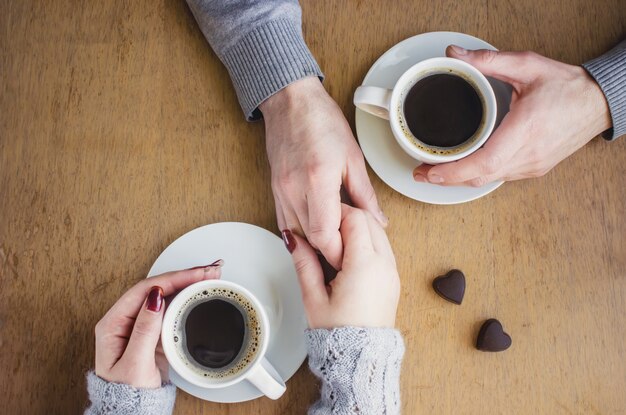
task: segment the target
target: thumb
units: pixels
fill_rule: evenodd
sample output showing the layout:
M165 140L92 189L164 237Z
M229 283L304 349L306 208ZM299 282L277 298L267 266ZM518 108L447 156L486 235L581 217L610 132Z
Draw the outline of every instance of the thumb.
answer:
M131 335L123 357L141 363L150 361L155 362L155 357L156 347L159 340L163 318L164 306L164 296L162 288L158 286L154 286L150 290L144 303L135 321Z
M292 259L294 263L300 284L302 294L302 298L309 320L311 316L315 311L328 302L328 293L326 289L322 267L314 250L306 240L288 230L283 230L282 236L286 246L292 255Z
M446 56L465 61L473 66L486 76L490 76L500 80L511 84L518 83L527 83L536 78L539 74L539 69L537 64L539 61L539 56L531 52L501 52L487 49L473 50L468 50L456 45L449 45L446 50Z
M344 180L344 185L349 196L354 206L370 212L384 228L388 225L388 219L382 211L379 206L377 198L368 176L364 161L362 160L348 164L346 176Z

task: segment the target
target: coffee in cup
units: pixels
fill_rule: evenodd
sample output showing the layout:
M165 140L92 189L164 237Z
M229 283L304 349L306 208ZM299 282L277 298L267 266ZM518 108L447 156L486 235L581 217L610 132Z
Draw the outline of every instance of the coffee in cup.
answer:
M190 368L205 377L224 379L235 376L255 359L263 334L260 329L259 319L252 304L244 297L236 291L223 288L210 288L197 293L186 300L174 318L173 330L170 334L176 347L176 351L183 362Z
M247 380L264 394L272 399L277 399L283 394L286 388L283 380L265 356L270 338L270 328L267 314L262 305L254 295L243 287L232 282L221 280L205 280L191 285L180 292L172 301L168 307L164 317L161 338L165 355L170 365L182 378L195 385L207 388L222 388Z
M453 154L460 151L472 143L477 136L485 117L484 100L472 82L463 76L452 71L443 70L438 73L434 73L419 80L407 90L403 103L401 116L401 124L405 133L413 142L417 146L427 151L437 154Z
M425 60L414 65L402 74L392 89L369 86L360 86L355 92L354 103L358 108L376 116L389 120L390 126L396 140L403 150L412 157L425 163L434 164L455 161L467 156L480 148L489 137L495 125L497 113L497 102L491 85L484 75L468 63L452 58L440 57Z

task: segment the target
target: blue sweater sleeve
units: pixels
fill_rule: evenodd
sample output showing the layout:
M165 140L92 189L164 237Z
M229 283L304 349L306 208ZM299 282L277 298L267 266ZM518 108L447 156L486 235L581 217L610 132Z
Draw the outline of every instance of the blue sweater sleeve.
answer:
M301 28L301 11L297 0L186 0L209 44L226 67L229 73L245 116L249 120L256 120L262 116L257 107L266 99L291 83L308 76L316 76L322 79L323 75L315 60L304 41Z

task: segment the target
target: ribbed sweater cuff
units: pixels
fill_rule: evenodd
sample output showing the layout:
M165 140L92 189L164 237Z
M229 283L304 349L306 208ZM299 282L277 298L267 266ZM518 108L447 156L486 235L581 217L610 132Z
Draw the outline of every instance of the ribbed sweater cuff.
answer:
M399 383L401 362L404 354L404 343L401 335L397 330L386 328L341 327L330 330L320 329L306 330L306 339L309 357L309 366L314 375L322 380L320 399L309 409L309 415L331 414L400 414L400 393Z
M624 41L616 47L605 54L582 65L596 81L602 90L607 100L611 115L613 128L604 133L603 137L609 140L612 140L622 135L626 134L626 42Z
M322 79L323 75L315 60L305 44L299 25L289 20L281 19L268 22L254 29L233 46L225 52L221 58L228 70L236 91L241 106L247 119L251 121L262 117L258 107L263 101L291 83L308 76L316 76Z
M141 388L135 388L129 385L109 382L99 377L91 370L87 375L87 390L91 404L85 412L85 415L103 415L107 414L126 415L171 415L173 410L176 394L176 387L169 383L164 385L160 388L151 389Z

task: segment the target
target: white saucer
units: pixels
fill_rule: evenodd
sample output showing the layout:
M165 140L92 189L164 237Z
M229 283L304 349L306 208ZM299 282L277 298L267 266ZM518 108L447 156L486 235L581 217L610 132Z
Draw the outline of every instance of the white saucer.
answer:
M413 181L412 170L421 163L406 154L401 148L395 139L387 121L357 109L355 119L357 136L364 155L373 170L385 183L398 192L414 200L435 204L456 204L471 201L490 193L501 185L502 181L494 182L478 188L468 187L447 187ZM446 47L452 43L468 49L497 49L483 40L465 34L453 32L431 32L409 38L397 44L381 56L370 69L361 84L392 89L399 78L408 68L425 59L444 56ZM509 86L499 81L489 78L499 103L504 102L502 113L497 114L500 121L507 112L511 97L511 90Z
M269 314L271 339L266 356L286 382L296 372L307 355L304 334L307 324L296 273L290 256L281 239L267 230L246 223L226 222L207 225L188 232L176 240L164 250L154 263L148 275L150 277L166 272L209 264L220 258L226 262L222 270L222 279L240 284L255 294ZM187 382L170 368L170 380L177 386L189 394L208 401L227 403L247 401L263 396L256 388L246 381L229 387L218 389L208 389L199 387Z

